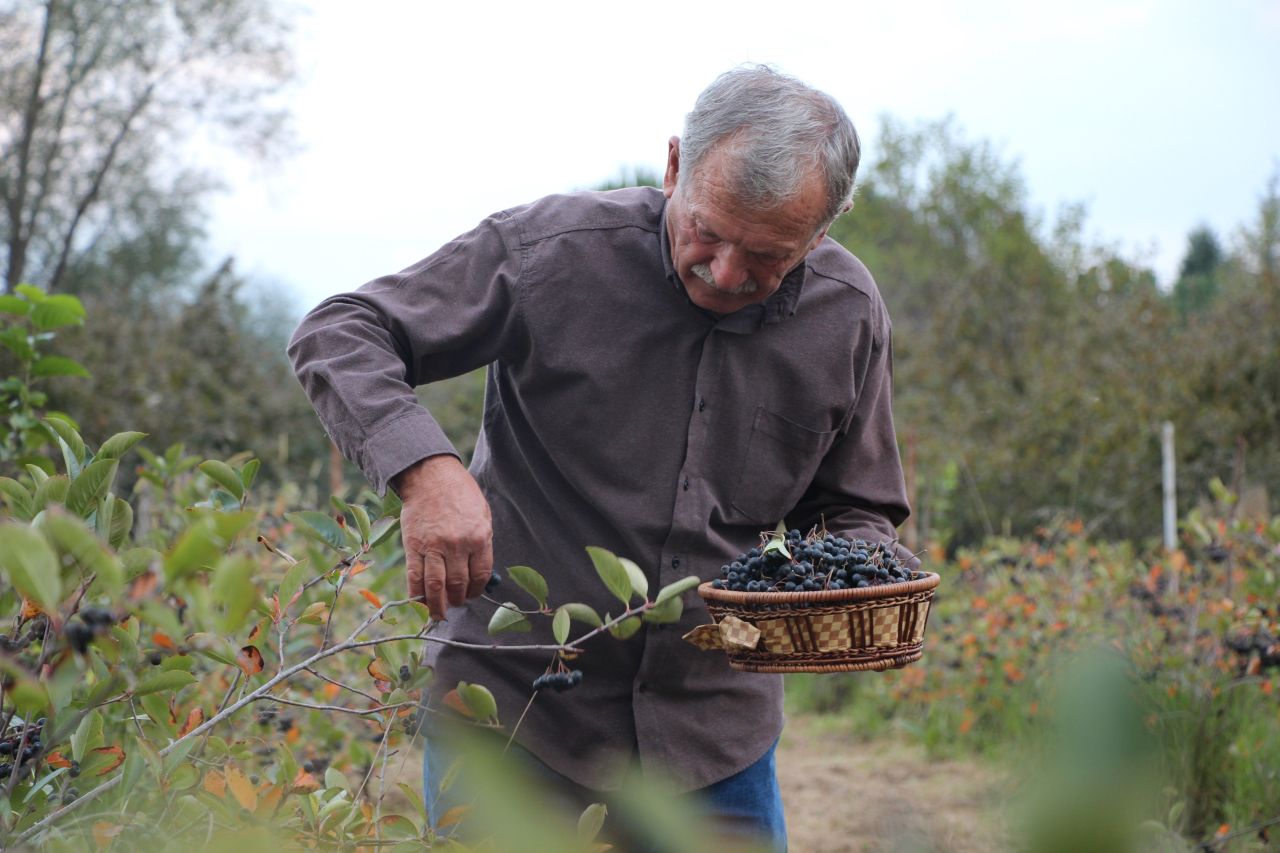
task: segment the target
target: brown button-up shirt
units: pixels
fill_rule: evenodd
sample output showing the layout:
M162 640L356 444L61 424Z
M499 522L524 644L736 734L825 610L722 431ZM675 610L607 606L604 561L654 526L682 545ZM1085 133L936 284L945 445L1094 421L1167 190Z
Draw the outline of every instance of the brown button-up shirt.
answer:
M527 564L547 575L554 604L581 600L603 613L620 609L597 576L583 546L597 545L634 560L648 574L651 591L691 573L707 579L778 523L889 540L909 512L892 419L890 325L882 299L863 264L826 238L765 302L720 317L692 305L673 269L660 191L641 188L551 197L497 214L414 266L323 302L302 322L289 347L297 373L330 436L381 492L395 475L426 456L455 452L432 416L417 403L412 387L488 365L483 427L470 467L492 509L495 566ZM783 722L781 677L731 671L722 653L699 650L680 639L686 631L711 619L691 592L679 624L647 625L626 641L597 637L573 665L585 673L577 690L540 693L518 734L523 747L583 786L606 788L619 760L635 758L691 789L714 783L754 763L778 736ZM467 653L430 644L440 693L462 680L488 685L498 699L501 720L513 725L551 656L545 653ZM494 605L477 599L450 613L441 636L476 642L502 642L485 634ZM554 643L547 620L536 620L533 635L517 633L515 643ZM527 596L507 580L500 595L529 607Z

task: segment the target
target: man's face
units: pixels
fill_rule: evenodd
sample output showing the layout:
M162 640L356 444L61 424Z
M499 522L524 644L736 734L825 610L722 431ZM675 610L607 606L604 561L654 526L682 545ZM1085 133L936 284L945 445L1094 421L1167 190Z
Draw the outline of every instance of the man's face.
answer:
M732 193L725 171L727 155L718 147L704 156L695 174L686 176L683 186L679 184L679 140L673 137L670 142L663 191L669 200L667 218L674 266L692 302L700 307L723 315L764 300L777 290L783 279L826 235L822 218L826 205L825 187L816 175L793 200L765 210L739 202Z

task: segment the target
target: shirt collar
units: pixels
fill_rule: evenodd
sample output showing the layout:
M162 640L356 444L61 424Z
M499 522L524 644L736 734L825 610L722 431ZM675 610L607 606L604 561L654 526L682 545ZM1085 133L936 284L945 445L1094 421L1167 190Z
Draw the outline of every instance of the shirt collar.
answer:
M717 328L740 333L750 333L762 326L780 322L796 313L800 295L807 273L807 259L803 261L785 276L779 288L762 303L747 306L728 315L718 315L700 308L689 301L689 307L715 320ZM668 280L687 301L687 292L674 267L667 225L667 204L664 199L659 226L660 250L665 273Z

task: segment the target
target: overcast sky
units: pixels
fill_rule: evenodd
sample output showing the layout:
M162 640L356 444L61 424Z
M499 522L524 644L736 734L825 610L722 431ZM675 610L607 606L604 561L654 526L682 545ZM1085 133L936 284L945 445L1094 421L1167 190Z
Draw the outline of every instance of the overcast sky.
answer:
M590 187L631 166L661 171L667 145L699 91L720 72L742 62L767 62L836 96L864 136L864 159L874 158L880 115L916 122L952 115L968 140L989 139L1005 159L1019 162L1032 205L1051 222L1061 203L1084 202L1088 211L1086 233L1154 266L1164 284L1174 276L1190 228L1207 223L1228 241L1239 224L1253 218L1267 179L1280 171L1280 7L1278 0L1056 2L696 2L431 2L427 0L313 0L298 20L296 50L302 78L290 98L302 151L270 171L229 163L229 191L216 199L210 231L213 250L236 255L242 272L277 286L303 310L326 296L411 264L492 212L553 192Z

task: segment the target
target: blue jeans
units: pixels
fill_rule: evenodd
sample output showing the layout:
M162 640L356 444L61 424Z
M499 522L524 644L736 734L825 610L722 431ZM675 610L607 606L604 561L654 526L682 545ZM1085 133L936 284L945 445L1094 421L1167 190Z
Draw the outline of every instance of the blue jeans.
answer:
M719 837L749 845L751 850L785 853L787 849L787 834L782 801L776 774L776 741L757 761L743 770L719 782L682 796L689 806L704 815L714 826ZM518 762L541 788L554 789L557 799L575 819L579 811L594 802L604 802L609 806L610 826L605 827L607 836L612 829L615 848L632 853L671 853L672 848L641 833L629 832L625 825L627 810L624 803L615 808L613 793L596 791L581 786L553 770L527 751L513 744L506 753L508 759ZM453 788L443 795L437 795L436 788L459 754L449 748L451 738L429 728L424 733L423 791L434 824L451 807L462 804L458 790Z

